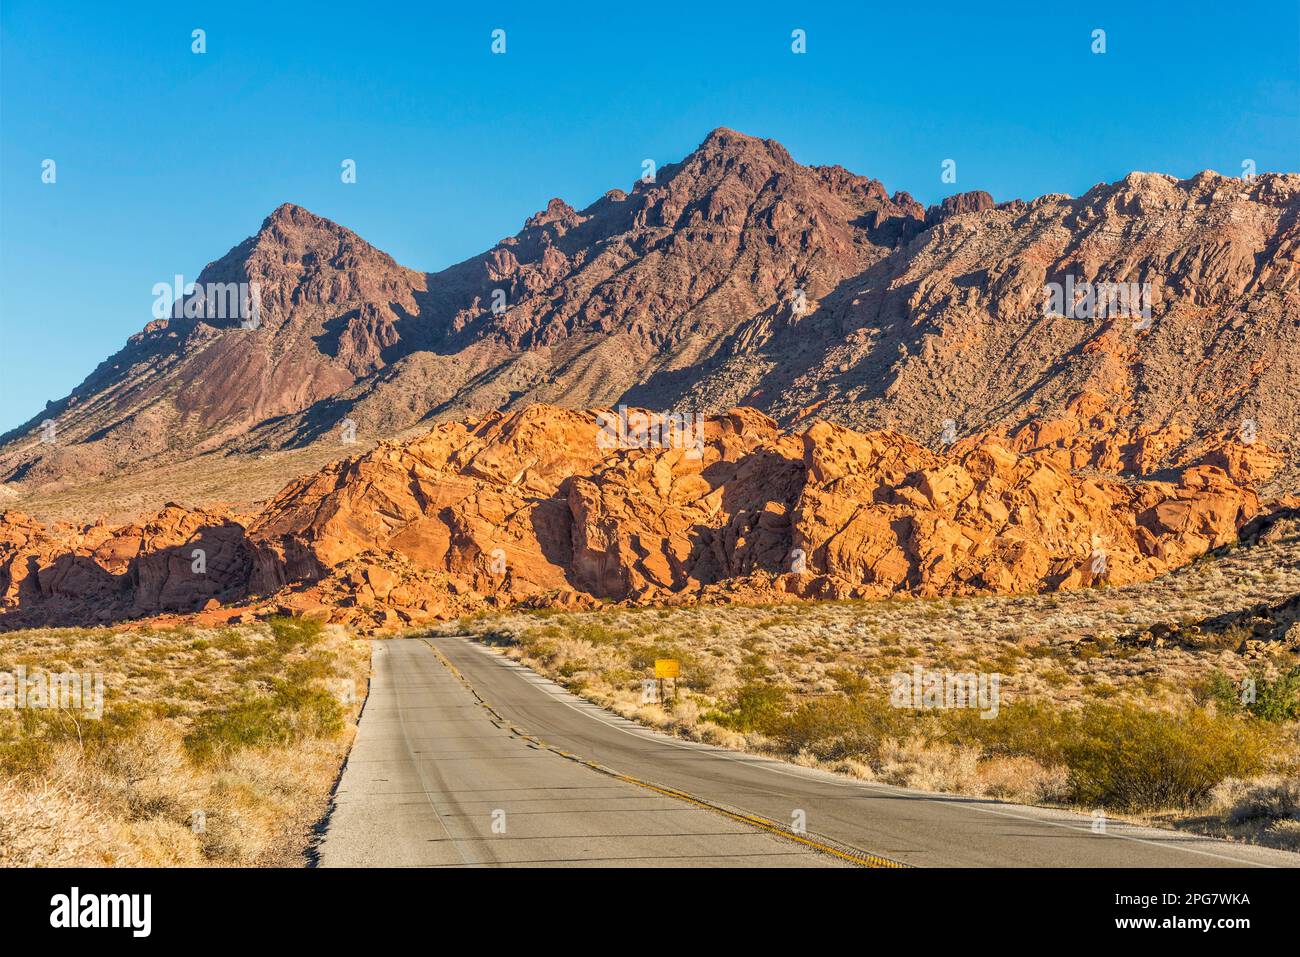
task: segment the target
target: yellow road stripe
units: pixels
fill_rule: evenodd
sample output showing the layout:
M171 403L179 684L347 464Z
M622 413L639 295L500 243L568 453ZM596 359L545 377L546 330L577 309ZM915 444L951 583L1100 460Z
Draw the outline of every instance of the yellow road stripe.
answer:
M439 659L444 666L471 692L480 705L518 736L569 760L616 779L696 806L799 843L821 852L863 867L901 869L911 866L826 839L819 840L798 832L779 822L745 812L731 809L679 790L650 783L603 766L548 744L510 722L479 694L472 684L448 658L426 638L422 640Z

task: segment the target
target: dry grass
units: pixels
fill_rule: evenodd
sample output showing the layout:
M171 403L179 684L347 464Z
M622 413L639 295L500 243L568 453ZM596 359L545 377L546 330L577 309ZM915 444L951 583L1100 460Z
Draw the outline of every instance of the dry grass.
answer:
M106 704L101 718L41 709L0 710L0 866L302 865L314 823L320 819L353 733L366 681L369 647L336 628L282 620L221 629L66 629L17 632L0 636L0 670L103 672Z
M1226 779L1212 791L1204 807L1197 813L1173 813L1151 815L1148 822L1207 834L1231 840L1243 840L1300 852L1300 776L1266 775L1248 781L1232 778Z
M1204 630L1185 644L1161 646L1148 631L1153 624L1202 622L1227 611L1276 604L1300 592L1300 542L1292 540L1233 550L1144 584L1043 595L957 599L641 609L612 606L597 612L517 612L461 619L438 630L477 636L598 704L673 733L900 785L1034 803L1077 806L1281 846L1296 846L1300 817L1285 799L1274 800L1275 815L1242 812L1249 790L1293 778L1300 765L1300 724L1225 707L1222 692L1248 675L1273 679L1295 668L1297 655L1281 647L1249 659L1236 651L1242 636ZM891 677L918 665L927 670L1001 675L999 717L983 721L972 711L912 711L889 706ZM644 704L641 687L656 658L677 658L682 668L677 701ZM1243 792L1224 797L1230 780Z
M813 696L866 687L884 692L892 674L919 664L931 669L994 671L1002 675L1002 697L1005 702L1042 698L1060 702L1128 698L1147 704L1186 698L1216 670L1240 679L1255 663L1235 653L1240 636L1205 634L1197 647L1156 647L1142 637L1153 623L1201 620L1232 609L1277 603L1300 592L1300 542L1287 542L1241 549L1216 559L1207 559L1148 583L1028 596L809 603L757 606L704 605L675 608L609 607L597 612L519 612L476 616L438 627L515 645L511 653L610 705L639 702L641 677L654 657L675 657L683 661L683 689L716 697L741 685L757 666L769 672L767 680L796 696Z

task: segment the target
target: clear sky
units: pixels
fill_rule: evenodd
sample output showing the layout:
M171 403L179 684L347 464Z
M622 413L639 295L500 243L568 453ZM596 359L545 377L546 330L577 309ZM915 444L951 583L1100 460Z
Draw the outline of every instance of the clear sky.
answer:
M717 125L777 139L803 164L840 164L930 204L955 191L986 189L999 201L1051 192L1079 193L1136 169L1188 176L1206 168L1237 176L1248 157L1263 171L1300 171L1300 4L1293 0L1222 2L947 3L931 0L843 3L442 3L182 3L3 0L0 23L0 431L15 426L64 394L151 318L152 286L181 272L188 279L255 230L274 207L289 200L348 226L410 268L436 270L488 248L557 195L581 209L611 187L629 188L647 157L661 165L681 158ZM957 183L941 182L943 160L956 159ZM206 54L192 53L192 30L206 30ZM495 28L506 30L506 54L490 52ZM356 183L341 183L343 160L356 160ZM794 29L806 31L806 54L791 52ZM55 159L57 181L41 183L44 159ZM1093 54L1093 30L1105 29L1106 53Z

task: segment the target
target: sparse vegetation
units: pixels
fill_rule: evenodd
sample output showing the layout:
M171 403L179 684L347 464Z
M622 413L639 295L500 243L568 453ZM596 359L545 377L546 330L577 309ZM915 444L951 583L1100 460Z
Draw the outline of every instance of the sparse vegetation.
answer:
M724 727L740 731L771 731L781 720L786 707L786 694L782 689L771 684L751 680L730 693L721 710L712 712L705 717Z
M1245 713L1267 722L1291 722L1300 719L1300 665L1284 672L1271 675L1263 668L1255 668L1243 679L1235 681L1222 671L1217 671L1206 681L1206 695L1225 713Z
M369 649L336 627L287 617L262 624L220 628L43 629L0 635L0 667L103 672L105 691L103 716L92 717L66 710L0 709L0 865L301 865L312 825L321 817L350 739L364 691Z
M677 734L899 785L1077 807L1300 849L1300 821L1287 817L1300 763L1300 671L1294 651L1279 646L1271 655L1237 653L1243 639L1229 620L1222 633L1204 627L1187 642L1157 641L1159 622L1176 622L1184 631L1232 610L1269 606L1300 592L1300 543L1288 541L1232 551L1145 584L1034 596L743 606L697 606L648 609L609 607L597 612L505 613L448 623L445 630L486 636L526 663L602 705ZM920 711L890 706L890 677L915 667L1000 674L1001 703L995 720L968 709ZM656 657L677 657L683 665L677 697L661 706L641 700L641 684ZM1253 681L1253 696L1241 697L1244 679Z

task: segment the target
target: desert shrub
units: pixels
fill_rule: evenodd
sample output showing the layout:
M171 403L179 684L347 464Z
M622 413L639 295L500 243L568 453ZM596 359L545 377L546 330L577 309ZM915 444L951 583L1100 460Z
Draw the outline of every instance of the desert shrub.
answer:
M978 747L986 756L1007 757L1029 757L1046 766L1062 764L1065 760L1065 748L1072 731L1072 721L1069 713L1047 704L1038 702L1020 702L1001 706L995 719L984 719L977 710L955 709L937 713L938 735L943 741L961 747Z
M288 661L288 663L279 665L280 673L288 683L306 685L317 679L326 679L334 676L339 673L336 664L328 655L315 655Z
M639 687L639 682L643 679L643 674L624 667L611 667L603 670L599 675L604 684L613 687L630 687L635 686Z
M11 740L0 741L0 776L14 776L26 774L38 774L48 768L55 754L56 742L49 737L38 733L25 732Z
M639 671L645 671L653 668L656 659L677 659L685 669L689 658L679 647L670 643L657 642L652 644L634 644L628 646L629 667Z
M1221 670L1217 670L1193 688L1192 696L1200 705L1213 701L1217 709L1225 713L1234 713L1241 708L1240 696L1241 690L1237 681Z
M878 760L874 762L878 779L887 783L933 791L968 793L978 788L979 754L974 749L958 748L949 745L929 743L918 737L900 741L888 737L881 742Z
M15 721L0 737L0 772L11 774L34 773L45 771L60 745L71 744L86 752L94 752L135 733L137 729L161 711L163 706L131 702L108 707L100 718L91 718L72 712L56 709L24 709L17 712Z
M1214 673L1205 683L1202 695L1214 701L1219 710L1228 714L1247 713L1263 721L1278 723L1300 719L1300 666L1270 678L1262 668L1253 669L1248 677L1253 683L1253 695L1246 695L1242 684L1221 671Z
M564 678L570 678L588 668L588 664L585 659L577 658L566 660L557 669L557 674Z
M807 751L824 760L837 760L854 757L877 758L882 741L888 738L904 739L917 732L920 719L915 712L894 708L878 697L863 695L835 695L802 703L791 713L769 721L766 730L784 749L792 753Z
M834 681L844 694L860 694L869 692L872 686L870 680L847 668L832 668L827 671L827 677Z
M716 670L708 665L692 659L682 665L681 684L687 689L698 692L707 692L712 689L717 680Z
M1233 624L1219 631L1207 630L1194 634L1189 643L1192 648L1234 648L1240 645L1243 641L1254 637L1253 630L1238 624Z
M1083 804L1099 804L1127 810L1196 806L1219 783L1229 777L1247 777L1264 769L1271 739L1267 729L1233 718L1193 708L1177 714L1144 710L1132 705L1092 705L1084 709L1070 728L1063 751L1074 799Z
M744 684L727 696L719 710L705 714L705 719L737 731L758 731L767 733L778 728L787 706L787 694L783 689L770 683L750 681Z
M75 865L111 864L160 865L301 863L303 835L320 813L342 758L346 708L319 689L329 677L355 681L364 671L365 647L315 623L291 620L217 629L144 630L116 636L108 649L101 634L74 637L84 645L65 650L65 633L31 632L5 636L6 654L14 645L44 668L98 671L112 655L115 677L101 719L79 711L37 708L0 710L0 863ZM198 836L189 827L194 809L205 811L208 830ZM262 689L243 696L236 688ZM72 838L51 842L49 833Z
M279 650L286 652L295 648L309 646L321 640L324 625L316 620L298 617L272 617L267 621Z
M523 644L520 637L511 629L483 626L476 619L486 615L485 611L471 616L463 617L458 620L457 632L462 633L467 631L473 633L476 638L486 644L501 647L506 647Z
M760 652L751 650L742 657L741 666L738 671L739 675L748 683L756 683L776 673Z
M1045 766L1028 756L996 757L983 759L978 769L979 791L995 798L1021 803L1060 803L1068 800L1070 795L1067 769L1060 765Z
M210 710L199 716L184 741L187 750L198 761L209 761L220 754L248 747L287 744L307 738L331 737L343 729L343 709L335 697L320 689L281 681L276 683L270 695L250 695L226 708Z
M1213 787L1228 777L1246 776L1263 770L1273 737L1269 729L1231 716L1194 708L1177 713L1146 710L1130 704L1114 705L1095 702L1077 712L1031 703L1004 706L995 720L981 720L975 712L948 712L941 716L945 740L958 745L978 745L986 756L1026 756L1047 767L1063 765L1068 769L1071 799L1085 805L1103 805L1129 810L1192 806L1201 802Z
M549 665L555 660L559 653L559 646L555 641L546 639L537 635L527 634L519 637L518 644L527 656L532 658L545 665Z
M221 630L210 643L211 647L235 659L246 659L254 655L257 649L256 644L246 632L236 628L230 628Z
M579 620L567 624L562 632L572 639L585 642L597 646L612 645L632 637L629 633L625 631L611 629L599 621L591 620Z
M1228 805L1227 816L1230 823L1238 825L1253 821L1300 820L1300 778L1275 776L1252 781L1228 780L1217 789L1215 796L1224 800Z

